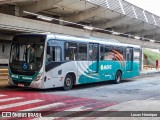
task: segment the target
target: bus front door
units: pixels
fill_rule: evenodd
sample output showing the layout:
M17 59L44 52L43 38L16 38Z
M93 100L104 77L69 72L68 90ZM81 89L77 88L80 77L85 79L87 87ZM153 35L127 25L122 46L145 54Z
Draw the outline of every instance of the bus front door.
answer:
M126 71L132 71L133 67L133 48L127 48L126 51L127 56L126 61Z
M89 57L88 55L89 59L89 72L91 77L90 82L97 82L95 81L99 80L98 68L100 67L98 67L99 65L99 56L98 58L99 54L99 45L97 44L89 44L89 50L88 48Z

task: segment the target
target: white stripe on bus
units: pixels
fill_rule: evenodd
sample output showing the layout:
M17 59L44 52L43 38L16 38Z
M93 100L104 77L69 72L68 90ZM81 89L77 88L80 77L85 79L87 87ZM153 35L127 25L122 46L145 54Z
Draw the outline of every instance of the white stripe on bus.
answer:
M0 99L0 102L4 102L13 100L24 99L21 97L13 97L15 98L10 98Z
M54 104L50 104L46 105L33 108L22 110L23 111L39 111L40 110L49 108L54 107L65 105L64 103L52 103Z
M16 103L9 104L5 105L1 105L0 107L0 111L2 109L7 109L8 108L20 106L28 104L40 102L45 101L43 100L36 99L36 100L25 101Z

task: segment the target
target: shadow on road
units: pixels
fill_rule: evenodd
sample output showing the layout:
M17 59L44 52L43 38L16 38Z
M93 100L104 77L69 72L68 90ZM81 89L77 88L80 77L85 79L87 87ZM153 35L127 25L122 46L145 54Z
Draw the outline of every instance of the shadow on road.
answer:
M26 92L41 92L39 93L52 92L62 91L64 92L63 88L58 88L42 89L37 89L24 87L12 86L11 86L7 85L9 86L4 86L0 88L0 92L1 90L5 91L9 90L10 91L15 91L19 92L17 91L23 92L21 91ZM133 82L136 80L132 79L124 79L126 80L122 80L120 84L114 84L113 81L106 81L94 83L84 84L80 85L76 85L71 89L74 90L78 90L85 89L94 88L102 86L106 86L117 85L123 84L129 82Z

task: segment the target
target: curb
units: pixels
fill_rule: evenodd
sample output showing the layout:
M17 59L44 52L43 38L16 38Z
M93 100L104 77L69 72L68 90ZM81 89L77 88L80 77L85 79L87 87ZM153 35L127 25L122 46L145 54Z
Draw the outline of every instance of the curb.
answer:
M1 80L0 83L0 87L4 87L4 86L8 85L8 80Z
M160 71L156 71L158 72L150 72L144 73L140 73L140 76L151 75L156 74L160 74Z

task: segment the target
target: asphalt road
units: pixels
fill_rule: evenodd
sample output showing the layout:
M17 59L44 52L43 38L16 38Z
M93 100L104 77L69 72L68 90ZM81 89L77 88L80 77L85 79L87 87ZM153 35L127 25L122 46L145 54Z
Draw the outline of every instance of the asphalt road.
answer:
M113 84L113 83L109 81L105 82L88 84L74 86L72 90L67 91L63 91L61 88L57 88L42 90L32 89L28 88L10 87L1 87L0 90L6 90L27 91L40 93L47 94L52 94L68 96L79 97L92 99L103 100L118 102L118 103L133 100L143 100L152 99L159 100L160 98L160 74L155 74L157 75L152 75L134 78L132 78L124 80L119 84Z
M86 98L90 98L94 99L111 101L118 102L123 102L131 100L139 100L156 99L160 100L160 75L152 75L148 76L142 77L128 79L124 80L119 84L113 84L110 82L95 83L93 84L81 85L75 86L72 90L68 91L63 91L60 89L51 89L44 91L44 93L55 94L69 96L82 97Z
M1 87L0 90L1 100L0 109L5 110L12 110L16 111L37 109L42 109L46 108L50 110L56 109L65 110L71 110L75 111L87 109L97 109L101 111L113 111L111 110L120 111L160 111L160 90L159 92L160 84L160 74L145 76L141 77L128 79L124 80L119 84L114 84L111 82L105 82L75 86L72 90L67 91L63 91L61 88L41 90L27 88L11 87L5 86L7 87ZM144 119L146 120L150 120L150 117ZM53 106L60 106L55 109ZM54 113L46 113L45 115L52 114ZM157 116L155 120L160 120ZM120 118L124 120L124 119L129 120L126 118ZM131 120L133 118L128 118ZM138 120L140 118L135 118ZM160 116L160 113L157 115ZM12 103L11 105L10 100Z

